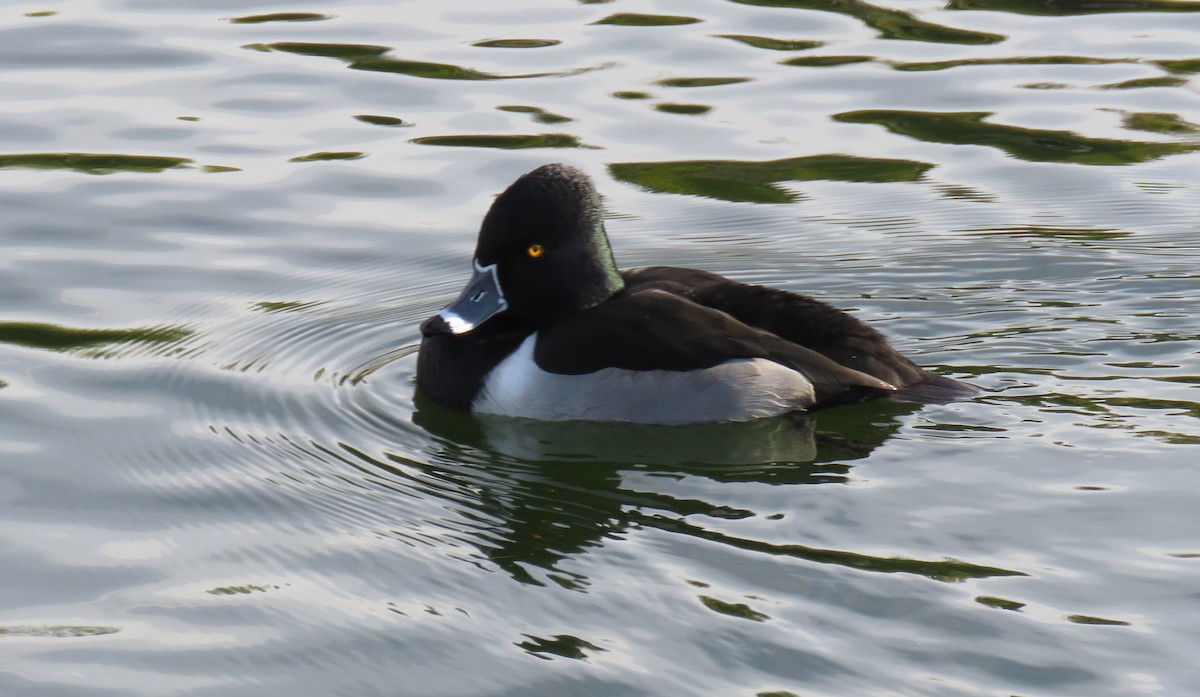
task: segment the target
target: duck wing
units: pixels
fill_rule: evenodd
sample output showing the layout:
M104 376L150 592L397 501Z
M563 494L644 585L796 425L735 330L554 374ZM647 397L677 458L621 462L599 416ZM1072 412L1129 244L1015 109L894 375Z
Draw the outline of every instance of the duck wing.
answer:
M893 348L882 334L846 312L810 297L777 289L740 283L706 271L668 267L647 267L623 272L628 288L634 290L654 288L682 296L698 304L727 313L742 323L771 333L783 339L816 352L841 365L886 381L900 389L891 397L910 401L931 402L949 401L977 392L973 387L922 369Z
M816 406L862 401L894 392L896 388L886 381L842 365L817 352L742 322L729 314L657 287L623 292L598 305L539 330L534 356L541 369L561 374L586 374L610 367L639 371L660 370L683 371L707 369L738 358L765 358L802 373L814 386Z

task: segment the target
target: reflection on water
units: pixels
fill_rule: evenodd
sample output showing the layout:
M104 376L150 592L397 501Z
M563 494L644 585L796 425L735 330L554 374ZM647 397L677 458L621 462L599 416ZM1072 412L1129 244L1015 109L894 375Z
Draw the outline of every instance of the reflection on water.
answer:
M290 162L303 162L324 161L347 160L356 160L365 157L365 152L319 152L301 156L294 157L289 159Z
M661 112L686 115L697 115L704 114L712 110L711 106L700 104L659 103L654 105L654 109Z
M1082 56L1049 55L1047 56L1035 56L980 58L917 62L897 62L891 64L895 69L903 71L925 71L944 70L968 66L1034 65L1107 65L1125 63L1138 63L1137 59L1115 58L1105 58Z
M169 169L188 165L193 160L187 158L109 154L64 153L32 153L28 154L0 154L0 168L66 169L88 174L111 174L117 172L159 172Z
M1181 60L1156 60L1151 62L1171 72L1186 73L1200 73L1200 59L1183 59Z
M669 78L656 81L657 85L664 87L692 88L701 87L710 87L737 84L751 81L750 78L738 77L692 77L688 78Z
M627 423L549 422L465 414L440 407L417 392L413 422L446 441L483 448L507 459L538 462L583 463L597 462L670 467L697 465L726 468L721 480L737 480L736 472L745 471L762 481L782 483L812 483L844 480L838 475L848 471L837 464L832 470L804 468L803 463L834 463L866 457L899 429L898 417L916 412L918 404L883 400L864 408L833 408L810 415L799 413L751 422L689 425L668 428Z
M726 427L628 430L612 425L557 424L531 421L492 419L483 422L483 437L489 448L518 459L539 461L549 459L671 465L689 463L766 466L770 463L808 462L816 458L816 449L811 428L807 423L783 419L773 419L753 424L748 429L734 429L730 423Z
M1043 226L1017 226L1015 227L988 227L977 230L964 230L964 233L982 235L1005 235L1021 237L1030 237L1051 238L1063 240L1090 241L1099 241L1112 240L1130 236L1135 233L1113 229L1072 228Z
M530 114L532 118L535 122L546 124L553 124L570 122L575 119L552 113L538 107L519 105L506 105L497 107L498 110L513 113L523 113Z
M699 526L687 524L677 519L654 515L638 520L642 525L651 526L724 544L740 549L773 555L788 556L812 562L842 566L858 570L882 573L900 573L913 574L944 582L959 582L971 579L997 577L1028 576L1024 572L980 565L949 559L934 561L888 557L877 557L839 550L822 549L793 544L774 545L752 540L737 538L708 531Z
M782 62L782 65L801 67L834 67L859 63L870 62L874 60L872 56L858 55L835 55L831 56L806 56L790 59Z
M332 19L333 16L316 13L294 12L286 12L284 13L278 13L255 15L232 18L228 19L231 23L240 24L259 24L273 22L301 22L318 21Z
M390 116L360 114L353 117L363 122L375 125L390 127L409 127L413 125L399 118Z
M785 203L799 200L801 195L778 186L780 182L821 180L859 182L915 181L934 165L915 161L866 158L844 155L819 155L761 162L739 161L696 161L610 164L609 171L616 178L656 192L696 195L734 202Z
M472 45L477 47L492 48L542 48L561 44L561 41L550 39L495 39L483 41L473 43Z
M778 51L797 51L814 49L823 46L825 42L810 40L790 40L748 35L726 34L717 37L731 39L756 48Z
M1177 114L1165 113L1128 113L1124 115L1122 123L1127 129L1175 135L1182 135L1200 133L1200 124L1186 121Z
M412 77L442 80L490 80L523 79L568 75L578 70L505 75L488 73L455 65L392 58L384 55L391 51L391 47L375 45L279 42L277 43L249 45L245 48L267 52L275 51L308 56L336 58L347 63L347 67L357 70L402 74Z
M876 6L859 0L730 0L738 4L830 12L852 17L879 31L881 38L943 43L975 45L996 43L1006 39L1003 35L958 29L922 21L905 12Z
M1001 11L1032 15L1055 16L1066 16L1090 14L1139 12L1199 12L1200 8L1196 2L1173 0L949 0L945 9L958 10L972 10Z
M1138 78L1115 83L1100 85L1101 89L1139 89L1169 87L1178 87L1186 84L1190 81L1185 78L1166 76L1161 77L1145 78Z
M642 27L675 26L698 23L703 21L697 18L685 16L640 14L634 13L617 13L596 21L592 24L604 25L604 24L621 26Z
M0 342L34 348L61 351L92 349L121 344L135 345L176 343L194 332L187 327L166 326L122 329L80 329L47 324L0 321Z
M474 539L490 560L524 583L541 583L527 571L531 565L546 570L551 580L574 589L588 582L582 574L562 574L561 561L600 546L602 541L636 527L649 527L754 552L883 573L911 573L942 581L1026 574L949 559L937 561L886 557L794 544L778 544L729 535L706 527L698 519L740 520L762 513L631 486L627 475L675 480L699 478L715 482L784 485L844 483L849 469L844 460L866 457L899 427L896 416L916 411L915 405L884 401L871 410L845 408L819 414L815 418L836 431L816 430L812 419L802 413L755 422L668 427L577 422L551 423L499 417L476 417L448 410L418 396L413 421L429 431L439 446L428 454L435 465L425 470L432 476L453 481L458 491L472 489L480 467L487 467L487 486L479 490L478 514L504 522ZM375 461L376 465L395 474L393 466ZM463 470L462 462L479 463Z
M23 636L45 638L64 638L87 637L117 633L120 628L112 627L86 626L60 626L0 626L0 637Z
M424 145L436 145L440 146L504 149L553 148L577 148L586 147L574 136L566 134L496 135L481 135L427 136L413 139L409 142Z
M1129 141L1086 137L1071 132L1033 129L984 122L992 114L985 112L942 113L884 110L865 110L836 114L833 118L846 123L880 124L895 133L930 142L961 145L966 144L996 147L1019 159L1035 162L1062 162L1097 165L1121 165L1150 161L1170 155L1200 150L1200 143Z

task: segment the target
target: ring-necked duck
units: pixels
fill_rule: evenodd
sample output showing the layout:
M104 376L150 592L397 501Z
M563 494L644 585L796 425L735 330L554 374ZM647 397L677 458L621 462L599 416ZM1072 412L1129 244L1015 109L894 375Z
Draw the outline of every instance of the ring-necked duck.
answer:
M946 401L975 392L974 387L922 370L890 346L881 334L843 311L811 298L765 287L743 284L706 271L660 266L618 271L605 231L598 194L586 174L565 165L551 163L521 177L496 199L482 224L473 260L474 274L457 300L423 323L417 375L419 389L436 402L459 410L546 420L618 421L665 424L739 421L887 396L914 401Z

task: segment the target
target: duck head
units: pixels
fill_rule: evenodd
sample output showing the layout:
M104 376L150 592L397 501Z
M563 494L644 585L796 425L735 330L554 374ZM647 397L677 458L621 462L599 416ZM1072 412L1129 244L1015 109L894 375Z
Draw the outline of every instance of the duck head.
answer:
M502 315L533 328L600 303L624 288L605 232L599 197L590 179L577 169L560 164L548 164L522 176L496 199L483 221L473 259L473 275L457 300L421 325L422 334L467 334L492 318Z

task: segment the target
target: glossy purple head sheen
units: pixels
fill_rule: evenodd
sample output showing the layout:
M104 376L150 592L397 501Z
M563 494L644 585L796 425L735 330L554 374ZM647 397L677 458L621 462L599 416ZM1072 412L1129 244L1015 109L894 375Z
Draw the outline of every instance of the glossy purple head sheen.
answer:
M507 304L504 314L533 325L548 323L573 312L602 302L622 289L624 285L618 270L604 229L599 196L589 178L580 171L562 164L549 164L541 167L521 177L497 198L483 220L474 259L483 268L495 264L499 284ZM541 253L534 257L528 252L533 245L540 245Z

